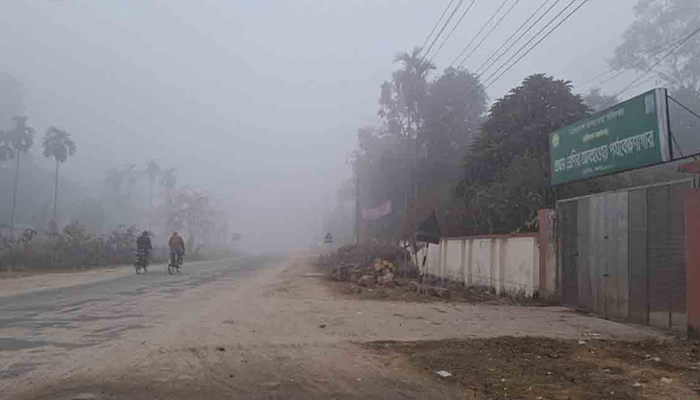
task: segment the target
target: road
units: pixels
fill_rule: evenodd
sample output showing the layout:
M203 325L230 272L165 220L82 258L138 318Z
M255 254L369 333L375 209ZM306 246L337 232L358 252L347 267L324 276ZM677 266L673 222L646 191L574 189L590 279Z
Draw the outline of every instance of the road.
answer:
M420 382L410 382L412 374L398 373L402 368L387 368L387 363L372 357L356 345L330 331L328 335L319 328L317 304L323 298L305 299L302 293L290 293L289 268L292 260L250 259L186 265L180 275L167 275L163 266L155 266L147 275L136 275L125 269L111 273L118 276L95 282L94 273L86 282L78 273L72 286L61 280L59 287L0 297L0 399L96 399L100 400L153 399L284 399L422 398L446 395L451 389L430 389Z
M569 338L639 338L659 336L655 331L575 314L562 309L547 307L512 307L491 305L365 301L344 297L334 292L311 266L308 258L298 256L284 259L249 259L185 265L181 275L167 275L163 266L156 266L146 275L136 275L126 268L105 272L105 280L93 272L0 282L0 399L34 400L233 399L465 399L462 389L442 383L434 374L412 367L406 358L387 357L369 349L365 344L388 340L406 341L522 335ZM49 288L30 292L28 283Z
M113 345L127 334L138 335L139 331L147 332L160 324L170 324L180 308L194 297L201 301L209 296L201 294L215 282L219 285L231 283L251 276L265 264L262 260L251 259L221 262L186 264L180 274L167 275L164 266L152 266L148 274L137 275L132 273L121 277L0 298L0 398L11 389L26 386L53 374L44 370L58 366L65 368L65 361L94 348L103 348L105 344ZM67 367L73 369L81 363L76 363ZM39 372L39 378L32 378L34 372Z

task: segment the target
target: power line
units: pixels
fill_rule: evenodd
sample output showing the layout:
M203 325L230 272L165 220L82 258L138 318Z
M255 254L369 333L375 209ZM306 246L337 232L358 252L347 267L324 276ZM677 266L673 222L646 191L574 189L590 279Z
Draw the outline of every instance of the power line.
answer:
M700 115L683 104L679 101L672 97L673 96L668 95L667 97L686 111L688 112L700 120Z
M653 75L652 76L636 84L628 89L633 89L641 86L653 80L658 78L657 76ZM610 99L607 103L603 105L606 106L610 103ZM611 99L615 99L616 101L615 97L611 97Z
M460 24L470 10L474 4L476 0L472 0L471 2L459 19L445 38L442 42L439 47L431 58L430 62L434 61L433 60L440 51L456 29Z
M700 32L700 27L692 32L679 42L668 52L639 76L628 85L612 97L613 102L615 98L629 89L635 84L643 77L649 73L668 57L689 40L694 36ZM603 107L604 109L607 105L607 102Z
M558 18L565 11L574 4L576 0L570 0L572 1L568 4L527 42L507 61L492 74L487 78L485 82L491 81L485 86L488 88L499 79L521 60L544 40L586 3L589 0L584 0L571 12L567 15L548 32L542 37L531 47L527 50L504 70L501 74L498 75L495 79L491 80L492 77L513 58Z
M519 2L521 0L516 0L510 7L499 19L491 28L487 33L481 40L463 59L460 64L460 68L464 65L469 58L493 32L500 24L511 12L514 8Z
M627 72L629 72L629 70L624 70L602 81L598 84L594 86L595 87L599 88L603 85L613 80ZM685 65L689 62L694 60L700 56L700 52L699 54L692 57L679 64L678 66L681 67ZM647 79L636 85L635 85L629 89L634 88L640 86L642 82L643 83L647 82L650 79ZM591 89L594 87L589 88Z
M439 18L436 22L429 34L424 41L423 45L421 46L421 50L424 49L430 39L442 20L451 6L454 1L455 0L450 0Z
M482 73L477 76L480 77L488 71L505 55L509 52L511 48L517 44L523 37L539 23L561 0L557 0L547 8L544 13L537 18L515 41L502 53L487 66Z
M618 67L613 67L590 78L581 83L579 86L583 86L611 72L618 70L622 68L636 68L648 60L641 60L637 62L631 62L625 63ZM676 37L650 49L645 51L647 53L654 53L650 55L651 59L661 53L663 49L669 46L669 45L677 43L681 38ZM685 34L690 32L689 29Z
M477 69L476 72L480 71L490 60L497 55L521 29L549 2L549 0L545 0L513 33L484 61Z
M628 90L634 89L642 86L653 80L658 79L657 75L653 75L635 84L627 89ZM694 56L689 59L684 61L678 65L678 67L682 67L686 65L688 63L700 57L700 52L699 54ZM615 97L611 96L611 100L605 103L602 107L606 107L617 99Z
M471 45L481 34L486 27L495 17L500 10L504 7L508 0L504 0L495 12L491 16L481 27L477 33L468 43L462 50L454 60L450 63L450 67L454 66L456 63L462 56Z
M444 31L447 26L454 16L463 3L464 1L465 0L460 0L458 4L457 4L448 18L445 22L440 30L433 39L433 40L426 52L423 55L423 57L421 61L425 60L435 44Z

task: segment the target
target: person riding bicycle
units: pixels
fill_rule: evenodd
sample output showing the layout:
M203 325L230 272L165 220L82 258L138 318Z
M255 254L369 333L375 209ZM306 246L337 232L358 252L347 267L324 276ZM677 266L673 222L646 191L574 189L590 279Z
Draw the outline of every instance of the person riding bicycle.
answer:
M170 256L172 266L180 263L185 253L185 246L184 241L177 231L173 231L172 235L169 240Z
M153 248L149 235L148 231L143 231L141 235L137 239L137 251L139 254L143 254L144 260L143 258L144 263L148 264L149 257L151 252Z

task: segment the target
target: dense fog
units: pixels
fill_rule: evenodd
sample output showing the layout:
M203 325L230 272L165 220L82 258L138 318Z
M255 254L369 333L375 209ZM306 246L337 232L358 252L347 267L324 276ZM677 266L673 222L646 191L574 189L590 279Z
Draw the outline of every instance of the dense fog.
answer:
M443 9L443 2L423 1L60 1L4 1L0 3L0 126L10 129L13 115L25 115L35 131L35 145L22 160L16 222L19 226L45 226L52 213L54 162L42 156L41 139L51 125L70 133L77 146L76 154L61 164L58 221L61 226L81 217L95 234L104 234L122 223L156 231L156 240L165 241L166 227L153 217L167 190L160 175L155 181L153 209L150 204L150 182L145 172L148 160L155 160L162 170L175 169L177 186L208 194L216 216L208 230L220 230L223 242L240 233L239 247L252 251L299 249L323 240L326 219L336 206L339 188L353 176L348 157L357 148L357 129L376 125L381 85L398 68L393 56L421 45ZM634 2L593 0L544 43L485 91L489 104L533 73L543 73L578 83L606 69L625 28L634 20ZM478 1L466 20L453 33L433 61L438 76L493 12L496 2ZM472 70L540 3L522 1L478 49L464 68ZM0 164L0 222L9 223L14 165L12 160ZM109 183L109 170L122 171L121 187ZM608 94L626 83L612 82Z

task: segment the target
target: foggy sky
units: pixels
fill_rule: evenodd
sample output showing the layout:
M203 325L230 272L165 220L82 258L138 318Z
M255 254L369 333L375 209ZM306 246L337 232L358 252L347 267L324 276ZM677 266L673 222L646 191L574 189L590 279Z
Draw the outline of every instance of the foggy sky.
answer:
M22 80L26 90L26 111L39 132L54 124L72 132L79 146L78 154L64 165L68 175L95 188L101 186L107 168L132 163L142 166L150 157L179 170L181 183L208 189L225 204L250 248L288 248L306 244L320 233L321 215L334 199L339 180L349 175L345 157L354 148L358 126L375 124L379 86L396 67L392 56L422 43L448 1L317 1L68 1L16 1L0 1L0 69ZM493 101L530 74L540 72L579 82L607 69L606 63L626 26L632 22L635 0L592 0L487 92ZM501 2L494 0L480 0L435 59L439 69L446 67ZM478 66L541 2L522 0L467 64L468 70ZM604 91L613 92L635 77L617 80Z

